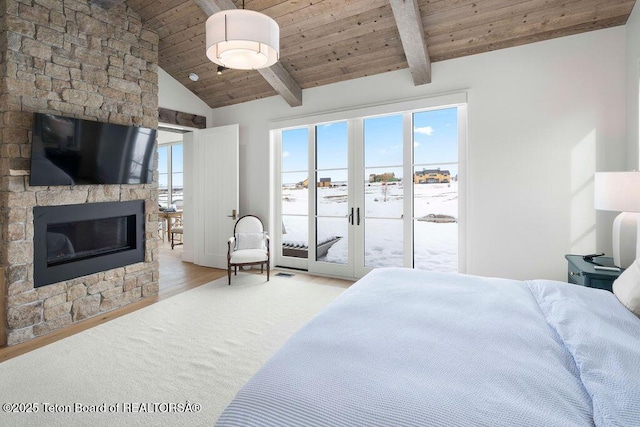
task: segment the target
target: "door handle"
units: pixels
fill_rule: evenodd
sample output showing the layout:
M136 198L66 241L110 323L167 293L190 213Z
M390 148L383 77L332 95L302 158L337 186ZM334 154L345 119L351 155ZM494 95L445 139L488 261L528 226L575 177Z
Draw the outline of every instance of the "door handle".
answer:
M359 206L356 210L357 214L356 213L357 217L357 225L360 225L360 210Z
M232 211L232 215L227 215L227 217L229 217L235 220L237 217L236 209L233 209Z
M354 221L354 209L352 206L351 211L351 212L348 216L348 222L352 225L354 224L353 219Z

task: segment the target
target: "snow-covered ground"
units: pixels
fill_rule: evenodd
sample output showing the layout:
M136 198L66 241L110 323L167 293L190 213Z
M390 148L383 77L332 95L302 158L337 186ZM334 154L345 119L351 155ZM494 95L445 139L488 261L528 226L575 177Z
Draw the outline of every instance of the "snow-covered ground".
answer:
M414 267L423 269L448 272L457 271L458 231L457 223L437 223L418 220L429 215L446 215L458 219L458 186L456 181L450 184L412 184L414 188ZM365 265L371 267L403 266L402 220L403 202L403 182L385 184L379 183L365 183L365 203L363 216L365 237ZM318 218L317 234L319 243L329 240L336 235L344 237L331 247L322 261L336 263L345 263L347 259L348 206L346 185L338 184L331 188L318 188ZM283 185L282 201L284 230L283 242L307 245L308 224L306 216L308 212L308 190L304 188L297 188L293 185Z

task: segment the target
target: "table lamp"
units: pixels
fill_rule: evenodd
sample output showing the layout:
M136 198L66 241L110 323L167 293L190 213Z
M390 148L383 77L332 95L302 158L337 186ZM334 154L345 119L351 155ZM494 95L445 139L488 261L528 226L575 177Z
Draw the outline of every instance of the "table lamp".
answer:
M640 218L640 172L635 171L631 172L595 172L594 187L594 208L598 210L615 211L623 212L614 219L612 236L613 244L613 260L615 265L622 268L628 268L640 254L638 246L639 241L638 237Z

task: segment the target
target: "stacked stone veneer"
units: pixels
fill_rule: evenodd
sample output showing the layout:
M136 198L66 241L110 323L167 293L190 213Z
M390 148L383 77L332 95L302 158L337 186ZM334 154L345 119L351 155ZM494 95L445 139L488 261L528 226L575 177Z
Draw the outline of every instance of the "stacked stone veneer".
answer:
M157 128L157 82L158 38L125 3L107 11L82 0L0 0L0 75L2 82L0 97L0 221L1 225L0 288L2 299L0 306L0 345L14 345L156 294L158 290L157 231L157 171L152 185L67 186L63 187L30 187L28 183L31 133L34 111L120 124ZM33 287L33 207L137 199L146 200L146 250L144 262L38 288Z

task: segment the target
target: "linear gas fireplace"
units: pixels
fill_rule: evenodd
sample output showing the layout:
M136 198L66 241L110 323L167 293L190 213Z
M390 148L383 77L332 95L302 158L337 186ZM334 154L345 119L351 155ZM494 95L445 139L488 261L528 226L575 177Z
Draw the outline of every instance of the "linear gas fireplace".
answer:
M37 287L144 261L144 200L126 201L43 207L34 207L34 286Z

